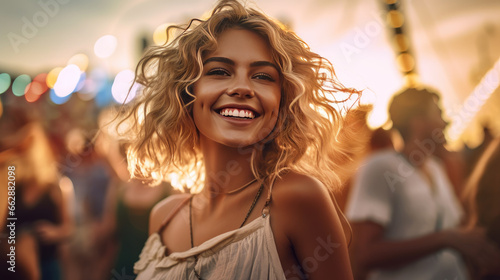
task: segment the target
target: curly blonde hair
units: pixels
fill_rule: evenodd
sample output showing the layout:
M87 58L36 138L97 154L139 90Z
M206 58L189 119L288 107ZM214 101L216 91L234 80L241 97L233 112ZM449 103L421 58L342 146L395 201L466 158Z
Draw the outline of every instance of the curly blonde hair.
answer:
M192 105L196 98L190 90L192 85L200 78L203 69L202 58L208 53L217 49L217 37L227 29L238 28L252 31L263 37L270 45L274 62L279 68L282 79L282 90L279 115L276 126L270 136L250 149L252 170L256 178L273 180L290 170L316 177L332 190L338 186L346 173L349 159L358 152L354 147L357 140L352 130L342 125L342 116L331 104L340 102L337 92L349 97L360 92L353 89L347 89L337 81L332 65L328 60L311 51L307 44L294 33L256 9L248 8L234 0L222 0L217 5L207 20L193 19L185 26L170 26L166 34L178 31L177 36L164 45L149 47L136 68L136 82L142 85L142 95L126 109L124 120L132 120L127 122L128 130L124 135L128 136L130 145L128 150L129 168L133 176L157 182L168 179L168 174L175 173L198 186L202 186L204 169L198 143L199 136L192 117Z

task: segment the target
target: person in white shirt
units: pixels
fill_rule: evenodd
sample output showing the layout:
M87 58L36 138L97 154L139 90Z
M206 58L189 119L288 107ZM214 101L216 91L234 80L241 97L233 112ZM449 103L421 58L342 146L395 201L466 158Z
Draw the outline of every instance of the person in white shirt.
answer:
M411 89L404 90L393 98L389 110L393 126L401 135L405 145L401 151L385 150L373 154L362 164L355 177L352 192L349 198L346 214L353 228L354 236L351 254L356 279L420 279L469 279L464 257L476 266L485 269L498 263L500 253L485 237L484 229L476 228L460 228L462 210L454 193L445 172L433 155L437 146L444 143L443 130L446 126L437 103L439 99L437 94L425 89Z

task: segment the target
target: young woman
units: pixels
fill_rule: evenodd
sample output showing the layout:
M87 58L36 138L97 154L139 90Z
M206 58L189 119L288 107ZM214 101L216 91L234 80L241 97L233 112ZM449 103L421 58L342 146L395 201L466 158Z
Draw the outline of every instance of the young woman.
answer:
M136 176L154 181L165 179L172 173L180 174L176 180L193 186L188 193L172 196L156 205L150 217L150 236L134 268L138 279L340 279L352 279L345 232L331 192L340 184L349 155L356 152L351 146L356 141L348 127L341 130L341 116L331 105L336 99L336 93L352 94L357 92L343 88L335 79L333 68L327 60L312 52L302 40L259 11L245 7L236 1L220 1L207 21L192 20L173 41L165 45L150 48L138 65L137 82L143 85L142 97L128 110L130 145L128 155L131 169Z

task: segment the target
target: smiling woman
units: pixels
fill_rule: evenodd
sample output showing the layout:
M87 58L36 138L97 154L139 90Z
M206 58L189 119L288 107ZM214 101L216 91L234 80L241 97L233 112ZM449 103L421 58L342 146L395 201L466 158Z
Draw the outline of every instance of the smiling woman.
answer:
M218 39L218 46L215 52L209 53L203 63L203 69L201 77L193 86L193 91L196 97L193 108L193 116L196 126L200 132L200 141L205 142L209 139L231 147L244 147L259 142L263 131L270 133L273 129L276 123L278 115L281 95L281 87L279 70L272 61L270 48L267 42L259 35L250 30L232 28L222 33Z
M343 120L331 104L337 102L336 93L359 94L354 90L345 88L336 80L332 66L327 60L315 53L294 33L255 9L245 7L237 1L220 1L206 21L194 19L186 26L170 27L181 31L178 36L165 45L149 48L137 67L136 81L143 86L137 100L126 108L123 120L129 129L124 133L129 139L129 167L135 176L154 182L166 179L172 172L197 184L186 194L175 195L157 204L150 217L150 236L135 267L139 279L304 279L325 279L333 276L337 279L352 279L342 218L333 198L333 192L347 173L349 158L358 152L356 143L363 140L355 137L351 127L342 125Z

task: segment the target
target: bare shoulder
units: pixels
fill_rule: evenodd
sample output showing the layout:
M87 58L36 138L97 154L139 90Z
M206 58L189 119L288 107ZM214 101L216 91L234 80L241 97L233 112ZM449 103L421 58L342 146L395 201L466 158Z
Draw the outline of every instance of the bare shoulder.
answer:
M307 175L290 172L277 181L273 189L273 201L279 201L278 206L286 208L293 208L299 206L308 208L304 210L317 208L318 203L323 204L333 204L329 193L326 187L322 182L315 178Z
M157 203L153 208L150 215L149 228L149 234L152 234L153 232L157 232L163 222L171 212L175 210L178 206L191 195L187 193L183 193L181 194L177 194L171 195Z
M272 195L271 212L278 221L275 223L287 236L292 237L299 230L308 225L320 230L325 230L340 229L343 233L338 211L327 188L322 182L315 178L307 175L295 173L288 173L276 182L273 188Z

